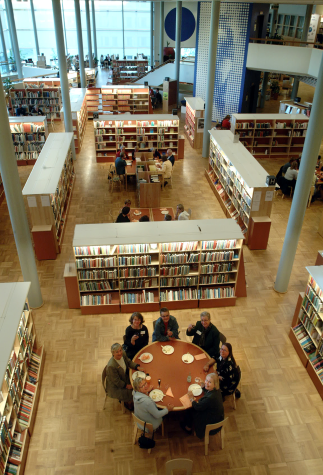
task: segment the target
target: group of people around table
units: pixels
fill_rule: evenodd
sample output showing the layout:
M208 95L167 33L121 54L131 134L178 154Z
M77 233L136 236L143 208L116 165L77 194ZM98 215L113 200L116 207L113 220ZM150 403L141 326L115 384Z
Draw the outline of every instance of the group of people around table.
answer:
M132 222L131 221L130 215L131 211L131 200L127 199L116 220L116 223ZM187 211L184 210L184 204L178 204L176 209L176 213L174 219L175 220L189 220L191 217L191 210ZM149 216L143 215L139 220L139 222L150 222ZM169 214L165 214L164 221L172 221L172 216Z
M195 430L197 437L204 438L206 425L221 422L224 418L223 402L226 395L230 395L236 392L236 397L240 397L240 393L237 389L240 378L240 369L237 365L233 356L231 344L226 342L220 348L220 332L212 322L209 312L204 311L200 315L200 320L188 326L186 334L193 337L193 343L206 352L210 357L204 367L205 374L216 362L216 371L205 375L205 381L199 378L199 383L203 390L203 395L197 401L191 391L187 392L193 407L186 409L184 419L180 425L183 430L190 434ZM169 404L162 410L158 409L155 402L149 397L149 393L154 389L145 378L137 377L131 386L129 375L129 369L143 371L139 364L135 364L132 360L149 342L149 333L141 313L135 311L128 320L130 324L126 329L124 337L124 344L116 343L112 345L111 350L112 356L106 367L106 392L109 397L123 401L128 410L134 410L134 414L141 420L152 424L155 431L161 424L163 416L174 409L173 405ZM152 337L152 341L170 342L179 339L179 327L176 318L170 314L168 309L165 307L160 310L160 316L156 321Z

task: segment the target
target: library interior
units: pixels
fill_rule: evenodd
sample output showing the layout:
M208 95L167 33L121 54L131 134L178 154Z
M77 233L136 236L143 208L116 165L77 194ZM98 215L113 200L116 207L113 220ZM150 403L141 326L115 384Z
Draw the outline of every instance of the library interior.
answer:
M175 474L220 475L321 475L323 470L323 123L323 4L290 2L284 4L208 1L0 0L0 194L0 475L166 475Z

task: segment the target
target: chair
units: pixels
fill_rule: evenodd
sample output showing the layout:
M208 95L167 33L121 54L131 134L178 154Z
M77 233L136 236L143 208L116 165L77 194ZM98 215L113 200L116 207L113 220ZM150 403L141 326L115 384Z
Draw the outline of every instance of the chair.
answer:
M138 431L140 431L143 429L139 429L137 424L139 424L144 427L145 422L136 417L134 413L132 413L132 416L134 424L133 443L134 446L136 443L137 435ZM153 434L154 430L152 424L150 423L146 423L146 430L148 430L150 434ZM164 425L163 421L161 425L162 431L162 436L164 436ZM148 449L148 453L150 454L151 453L151 449Z
M193 461L189 459L184 459L178 458L180 459L174 459L167 462L166 463L165 468L166 466L166 475L172 475L173 470L186 470L186 475L191 475L192 473Z
M236 411L236 399L235 392L239 385L241 380L241 370L239 366L237 366L237 368L238 380L233 392L231 395L225 397L232 397L233 410L234 408Z
M109 172L109 176L111 176L110 183L111 191L113 191L114 187L119 185L121 191L121 181L120 176L116 174L115 164L111 164L110 167Z
M154 320L153 323L153 330L155 330L155 328L157 320Z
M219 335L220 337L220 343L221 345L226 343L227 339L224 335L223 333L222 335L221 331Z
M190 208L187 210L187 212L189 215L189 219L191 219L191 216L192 212Z
M103 388L105 392L105 398L104 402L103 411L105 408L106 400L108 396L106 390L106 368L105 366L102 372L102 382ZM121 406L123 415L126 412L125 409L124 403L125 402L121 401Z
M205 436L205 455L208 455L208 449L209 443L210 431L212 431L221 428L221 430L217 433L220 434L221 445L221 449L225 448L224 447L224 427L228 419L228 417L222 421L218 423L214 424L210 424L206 425Z

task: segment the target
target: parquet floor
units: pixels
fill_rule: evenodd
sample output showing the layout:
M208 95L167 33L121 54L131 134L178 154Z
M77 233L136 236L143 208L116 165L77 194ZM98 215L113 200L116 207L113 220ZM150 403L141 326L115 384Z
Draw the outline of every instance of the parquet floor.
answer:
M110 357L110 344L121 341L128 322L129 314L84 316L77 310L68 310L63 277L64 263L73 260L72 243L74 225L81 223L112 222L125 198L124 192L109 193L107 185L107 165L95 162L93 125L89 120L82 149L75 164L76 180L62 252L55 261L37 262L44 303L43 308L34 311L35 323L39 342L46 347L45 370L36 422L27 460L26 475L165 475L165 461L178 457L191 458L194 462L193 473L200 475L321 475L323 471L323 403L296 354L288 337L288 333L298 294L305 289L307 277L305 266L314 264L318 250L323 248L323 240L316 232L323 208L321 202L316 202L307 210L288 291L284 296L274 292L273 287L291 203L289 199L274 199L272 216L272 227L267 251L251 251L244 249L248 296L237 301L237 307L211 310L212 320L233 345L235 356L242 369L242 396L235 411L225 401L225 413L229 418L224 450L220 450L216 438L211 440L209 456L205 457L203 442L180 431L178 414L171 414L165 419L166 437L157 436L157 444L150 455L132 444L132 424L129 412L123 415L117 401L109 399L103 412L104 393L101 386L101 372ZM173 189L167 188L162 194L162 206L175 206L179 201L192 210L192 218L223 218L223 214L204 176L206 161L185 142L185 160L175 163ZM6 203L0 205L0 282L22 280ZM198 318L200 310L173 311L182 328ZM282 165L280 161L263 160L262 165L272 174ZM144 313L150 333L157 313ZM22 186L30 173L30 167L19 167ZM135 201L135 189L133 184L126 196Z

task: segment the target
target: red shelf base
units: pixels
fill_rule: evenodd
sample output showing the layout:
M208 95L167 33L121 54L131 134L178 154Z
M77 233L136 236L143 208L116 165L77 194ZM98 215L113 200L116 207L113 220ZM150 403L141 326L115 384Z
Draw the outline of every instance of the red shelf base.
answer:
M160 302L161 309L162 307L166 307L170 310L187 309L195 308L198 308L198 300L186 300L182 301L172 301Z
M222 307L235 306L236 302L236 297L227 297L229 298L209 299L199 300L199 308L211 308Z
M111 304L109 305L86 306L81 306L81 311L82 315L101 314L120 313L120 305L118 304Z

